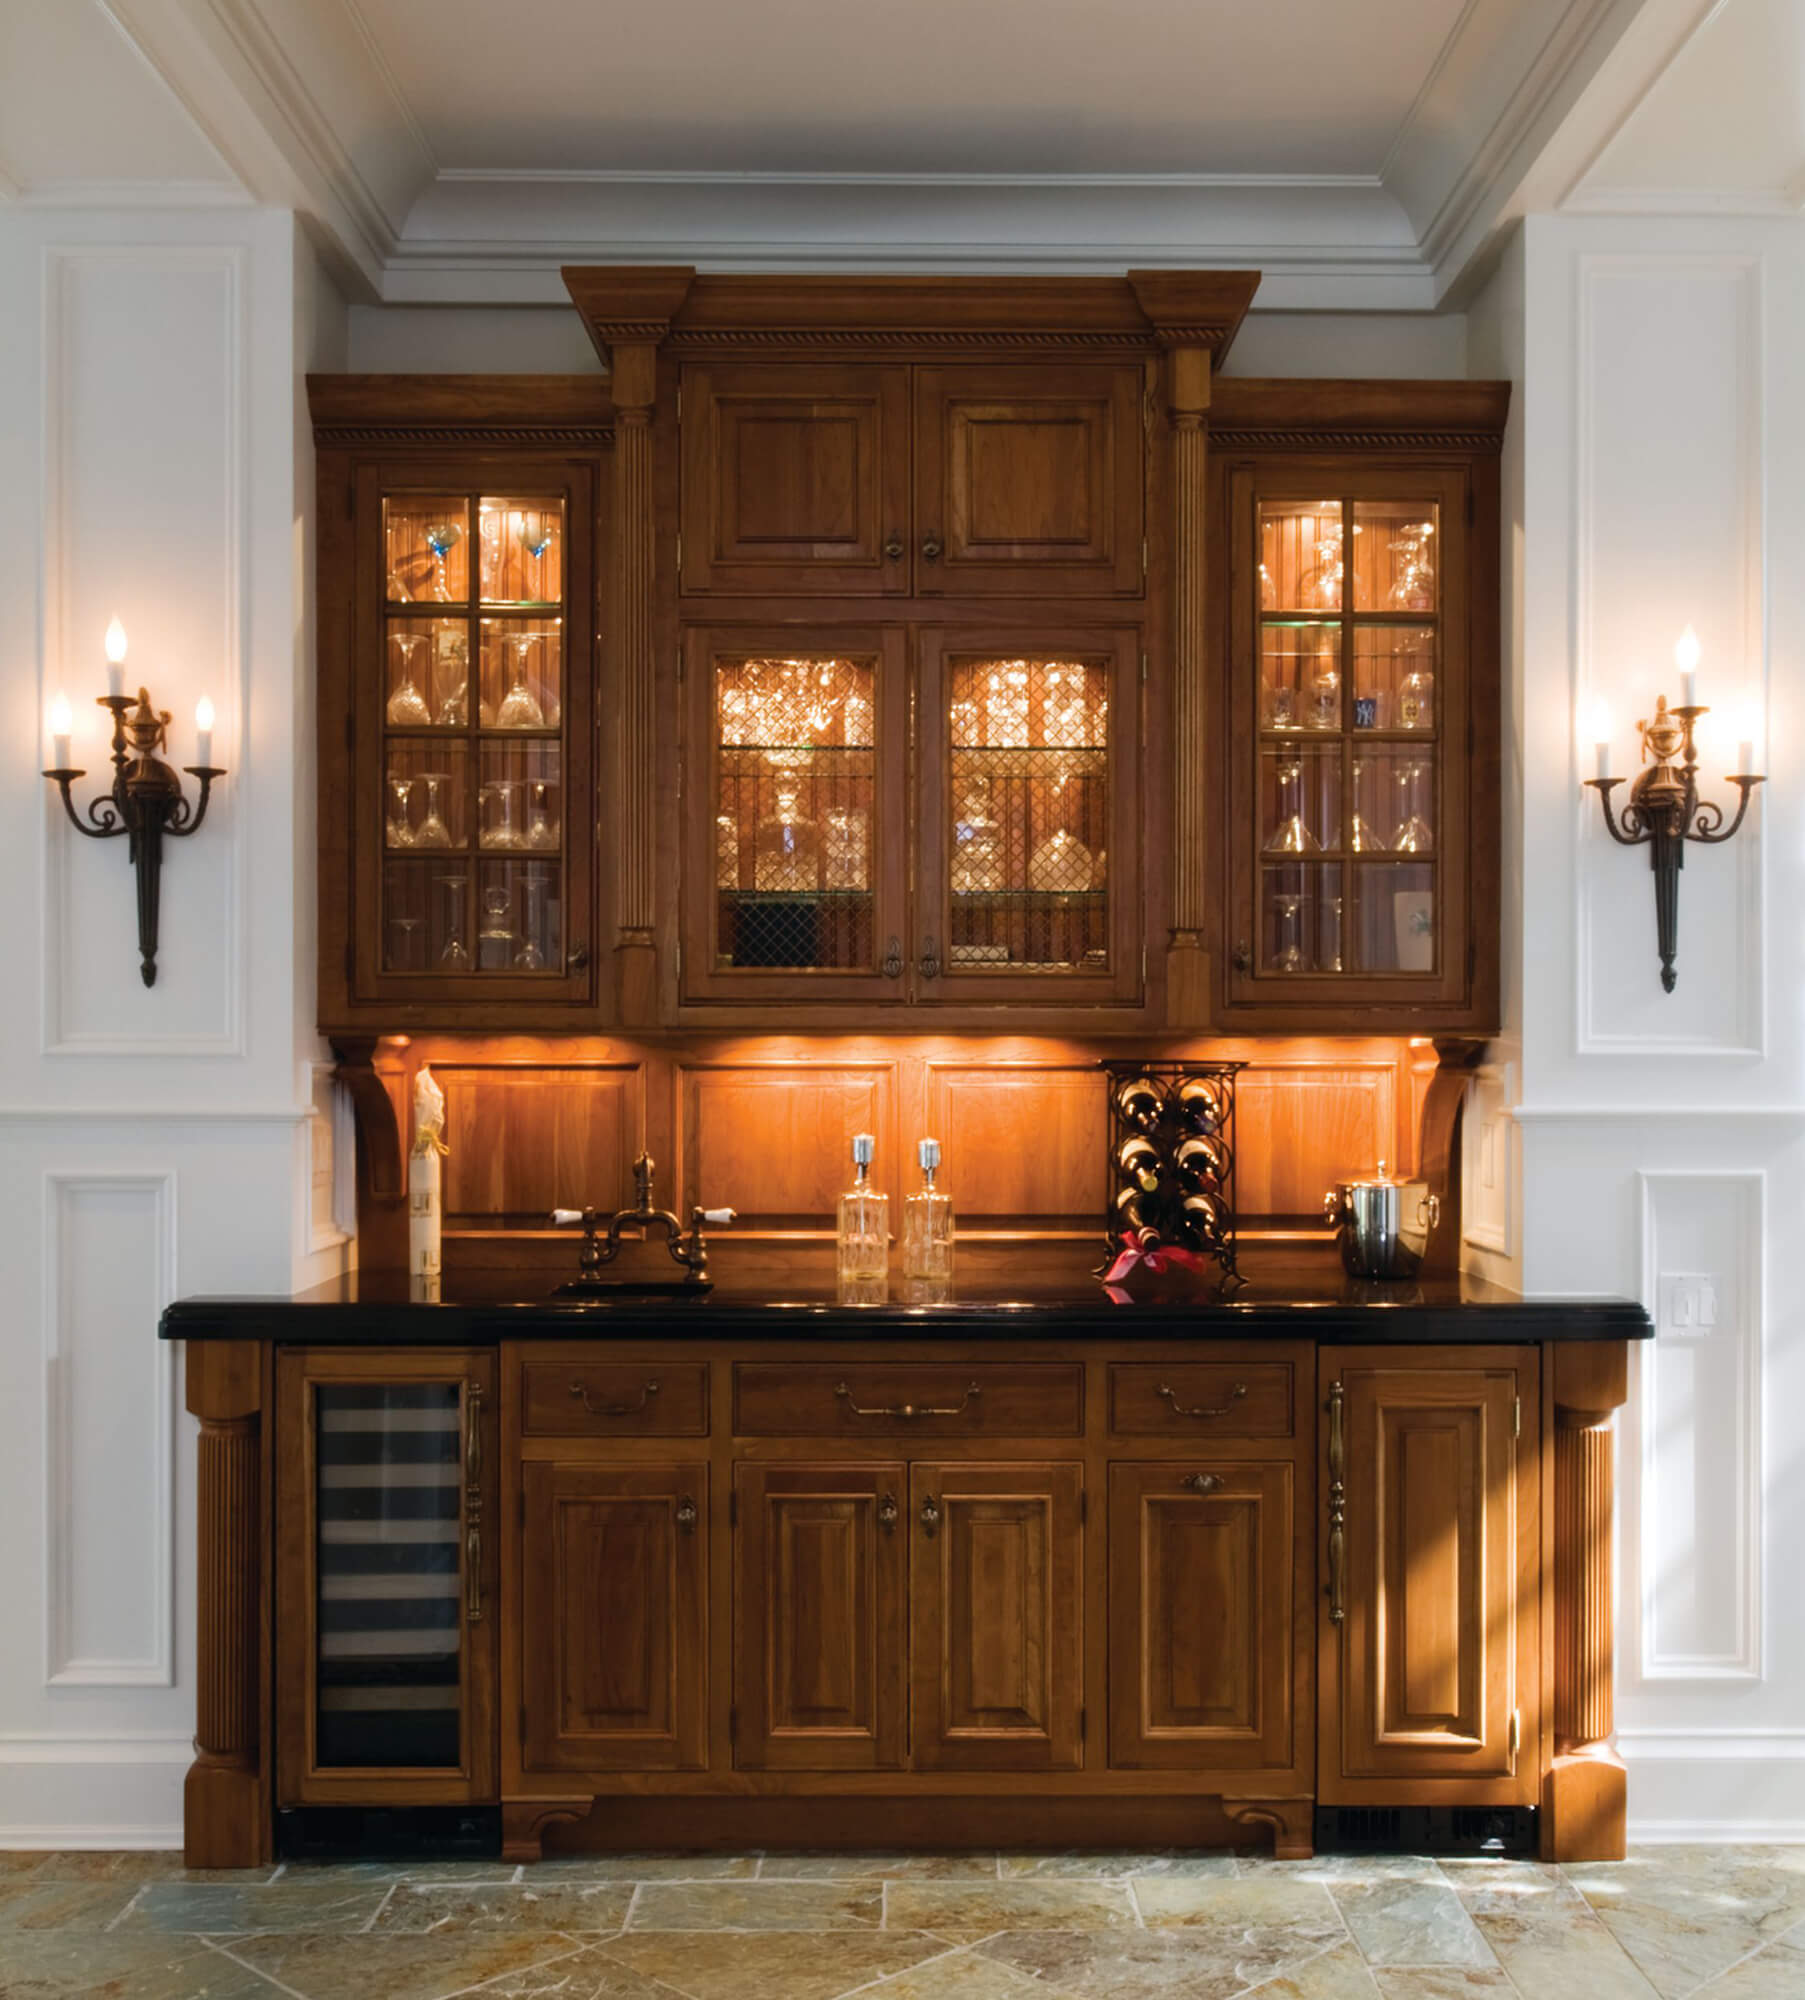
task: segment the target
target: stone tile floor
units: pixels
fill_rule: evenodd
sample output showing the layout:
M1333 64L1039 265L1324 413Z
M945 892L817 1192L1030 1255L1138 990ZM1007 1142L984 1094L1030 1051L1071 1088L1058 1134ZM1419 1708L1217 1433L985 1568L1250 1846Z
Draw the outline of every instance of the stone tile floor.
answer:
M1548 1868L1533 1863L1337 1857L1296 1863L1217 1854L623 1856L552 1860L524 1870L498 1863L293 1865L246 1873L188 1873L174 1856L134 1853L0 1854L0 2000L434 2000L454 1995L551 2000L1050 2000L1582 2000L1805 2000L1805 1848L1641 1848L1624 1864Z

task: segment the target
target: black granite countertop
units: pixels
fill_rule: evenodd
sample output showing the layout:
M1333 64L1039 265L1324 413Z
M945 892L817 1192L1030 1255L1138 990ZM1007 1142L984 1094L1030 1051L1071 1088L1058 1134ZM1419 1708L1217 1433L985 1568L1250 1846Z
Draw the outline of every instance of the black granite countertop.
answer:
M1362 1282L1348 1279L1332 1246L1322 1242L1246 1243L1241 1254L1242 1285L1225 1290L1193 1283L1184 1294L1166 1293L1137 1273L1128 1301L1114 1301L1092 1274L1097 1244L1055 1239L1044 1243L961 1246L950 1294L930 1302L894 1276L883 1299L843 1299L835 1287L831 1246L813 1247L787 1261L784 1278L735 1276L732 1256L719 1256L714 1289L675 1296L625 1290L606 1299L575 1300L535 1295L539 1282L517 1272L481 1271L456 1279L438 1304L413 1302L404 1276L361 1273L287 1297L201 1297L176 1301L161 1316L164 1339L260 1339L317 1345L487 1344L511 1337L605 1339L737 1338L790 1339L1094 1338L1225 1339L1304 1337L1329 1342L1488 1342L1647 1338L1653 1330L1644 1308L1629 1300L1529 1298L1470 1276L1413 1283Z

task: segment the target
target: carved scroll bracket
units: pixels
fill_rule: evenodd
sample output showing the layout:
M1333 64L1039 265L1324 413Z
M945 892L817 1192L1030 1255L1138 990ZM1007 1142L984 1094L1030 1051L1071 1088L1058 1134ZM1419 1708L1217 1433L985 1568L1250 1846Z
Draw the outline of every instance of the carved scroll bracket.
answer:
M356 1132L356 1192L360 1266L366 1270L407 1269L405 1134L399 1094L405 1087L405 1065L398 1048L375 1037L334 1038L333 1047L338 1060L336 1074L351 1096Z

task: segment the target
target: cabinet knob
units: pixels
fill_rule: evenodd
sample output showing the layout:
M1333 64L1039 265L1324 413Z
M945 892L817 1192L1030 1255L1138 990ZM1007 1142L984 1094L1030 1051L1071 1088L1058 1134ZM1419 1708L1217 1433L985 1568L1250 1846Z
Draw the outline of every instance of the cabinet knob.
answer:
M1245 973L1250 972L1252 965L1252 953L1246 940L1239 940L1231 953L1231 963L1236 972Z
M894 1495L886 1493L881 1498L876 1517L879 1526L886 1532L893 1532L899 1518L899 1505Z
M1211 1473L1200 1472L1181 1479L1180 1484L1186 1489L1202 1495L1208 1494L1220 1488L1223 1483L1221 1476Z
M681 1499L675 1511L675 1519L678 1529L685 1534L694 1532L698 1518L698 1509L696 1503L692 1497L685 1495Z
M925 1533L930 1536L934 1535L940 1520L940 1510L935 1500L931 1496L923 1502L919 1517Z
M885 558L890 561L900 560L904 553L905 544L901 536L893 535L884 542L882 552Z
M899 936L892 935L889 939L886 953L881 968L884 977L891 979L899 978L903 969L903 960Z
M930 535L922 541L920 553L923 559L930 562L938 560L943 551L943 545L936 536Z
M588 968L589 954L586 944L578 943L572 947L567 957L568 970L579 972Z
M942 968L935 939L931 935L924 940L924 949L918 968L924 980L933 980L939 976Z

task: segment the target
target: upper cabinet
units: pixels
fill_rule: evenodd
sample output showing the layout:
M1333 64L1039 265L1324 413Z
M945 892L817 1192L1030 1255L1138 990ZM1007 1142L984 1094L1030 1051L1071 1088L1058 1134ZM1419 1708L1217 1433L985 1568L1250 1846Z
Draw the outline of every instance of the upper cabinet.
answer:
M1395 385L1388 413L1360 413L1386 385L1319 385L1342 396L1300 398L1291 385L1224 383L1212 424L1217 470L1216 567L1227 745L1223 1012L1228 1019L1281 1027L1378 1024L1484 1028L1497 1022L1498 685L1496 576L1498 395L1493 385ZM1276 417L1288 411L1298 427L1288 434Z
M681 381L680 583L684 596L832 596L1139 595L1144 585L1143 364L843 365L812 362L688 364Z
M596 1006L595 675L596 525L607 403L595 384L563 387L563 423L545 395L531 443L505 417L519 386L449 380L431 386L314 381L322 528L320 611L322 1024L556 1019Z

